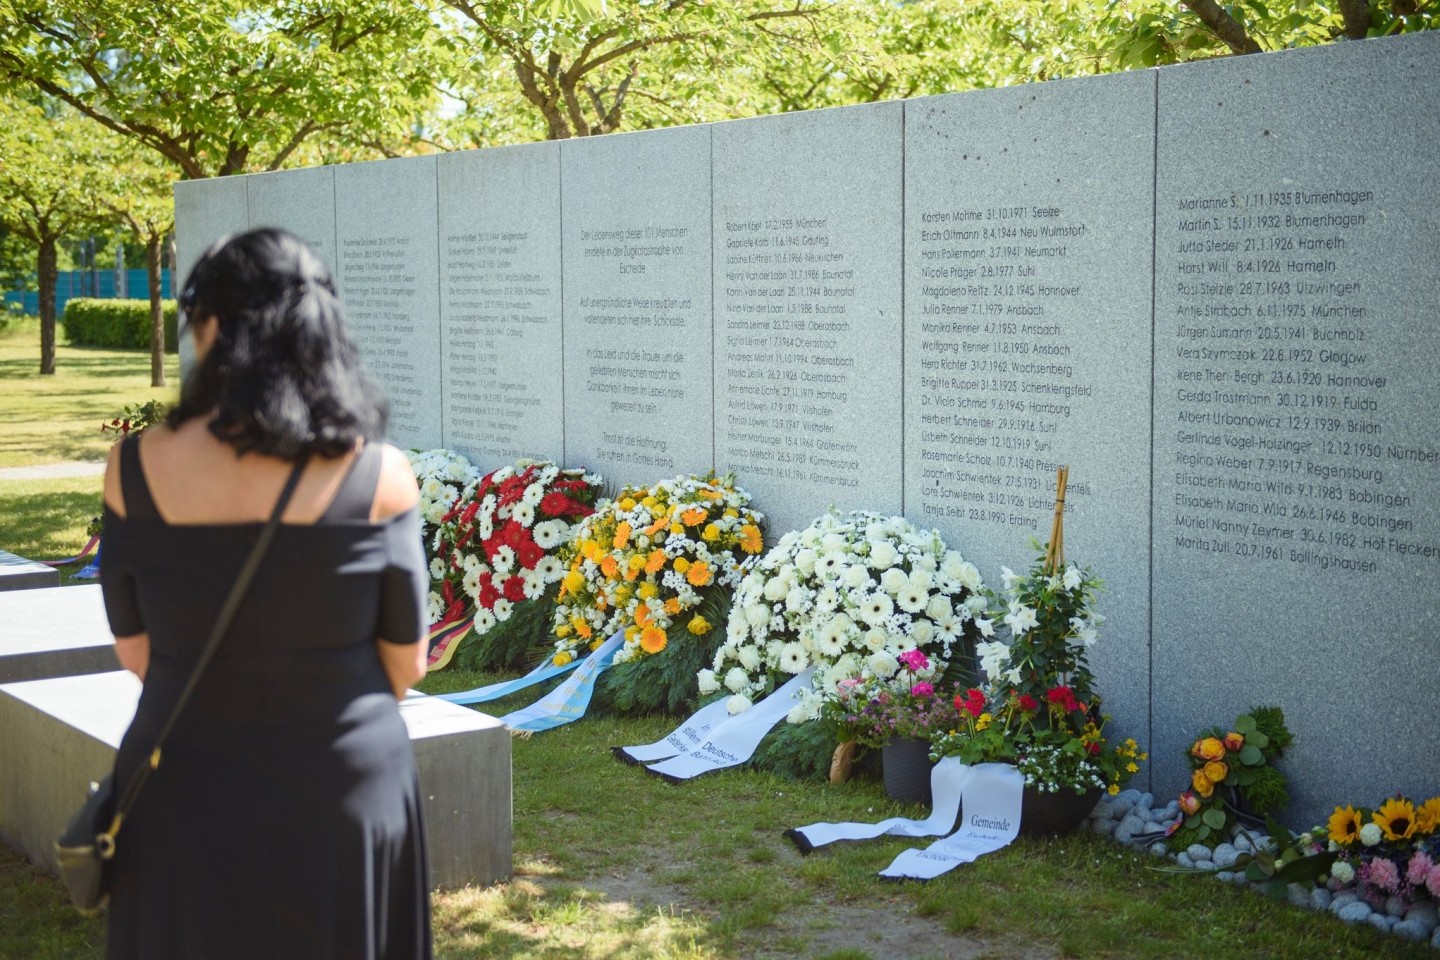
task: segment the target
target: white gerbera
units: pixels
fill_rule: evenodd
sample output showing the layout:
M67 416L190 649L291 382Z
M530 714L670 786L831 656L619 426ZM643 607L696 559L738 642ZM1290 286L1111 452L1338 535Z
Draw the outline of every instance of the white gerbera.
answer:
M808 664L809 660L807 653L801 644L797 642L790 642L784 644L780 651L779 662L779 667L783 672L793 675L801 673Z
M929 596L924 590L917 589L913 583L907 582L905 587L896 595L896 602L904 612L915 614L924 610L928 602Z
M513 611L513 604L507 599L503 597L497 599L491 611L497 620L502 622L509 619Z
M563 576L564 566L558 558L552 555L547 555L540 558L534 569L534 573L546 584L557 581Z
M439 580L443 578L446 570L444 561L437 557L431 560L429 567L429 572L431 580Z
M532 530L532 535L537 545L545 550L552 550L563 542L568 531L568 525L558 519L551 519L537 523Z
M882 593L876 593L866 598L859 608L861 618L868 624L873 626L881 624L893 613L894 607L889 597Z

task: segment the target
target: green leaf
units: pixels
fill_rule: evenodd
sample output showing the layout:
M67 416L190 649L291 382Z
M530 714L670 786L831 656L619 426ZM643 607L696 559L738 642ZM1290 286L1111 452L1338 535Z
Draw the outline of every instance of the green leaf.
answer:
M1256 723L1253 717L1248 714L1242 714L1236 718L1234 726L1235 731L1244 735L1248 735L1256 730Z
M1201 815L1198 813L1187 815L1184 826L1188 829L1197 829L1201 824Z
M1256 730L1246 736L1247 746L1253 746L1263 751L1263 749L1269 745L1269 737L1263 732Z
M1216 830L1220 830L1224 828L1226 823L1227 817L1224 810L1212 807L1202 812L1202 819L1204 824Z
M1259 746L1247 743L1240 752L1240 761L1247 766L1256 766L1264 763L1264 756Z
M1212 832L1209 826L1202 824L1198 829L1196 833L1197 841L1202 842L1208 838Z

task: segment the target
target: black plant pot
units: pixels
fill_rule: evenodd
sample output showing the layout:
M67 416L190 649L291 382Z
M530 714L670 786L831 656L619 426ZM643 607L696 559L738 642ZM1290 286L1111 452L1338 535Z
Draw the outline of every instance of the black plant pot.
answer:
M1044 793L1026 785L1023 792L1021 826L1020 833L1027 836L1050 836L1068 834L1076 831L1095 807L1103 793L1097 788L1078 794L1068 787L1053 793Z
M930 805L932 801L930 779L934 763L929 760L930 745L925 739L893 737L882 747L882 767L884 784L888 797L906 802Z

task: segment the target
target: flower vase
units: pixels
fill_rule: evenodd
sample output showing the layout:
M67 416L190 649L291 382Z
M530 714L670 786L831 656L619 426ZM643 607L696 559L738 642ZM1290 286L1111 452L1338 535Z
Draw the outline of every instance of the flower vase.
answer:
M882 747L882 768L884 785L888 796L901 801L928 805L932 802L930 777L934 764L929 758L930 744L924 739L904 737L893 737Z
M1097 788L1078 794L1068 787L1053 793L1042 792L1028 785L1023 790L1021 825L1020 833L1027 836L1052 836L1072 833L1077 830L1096 806L1103 792Z

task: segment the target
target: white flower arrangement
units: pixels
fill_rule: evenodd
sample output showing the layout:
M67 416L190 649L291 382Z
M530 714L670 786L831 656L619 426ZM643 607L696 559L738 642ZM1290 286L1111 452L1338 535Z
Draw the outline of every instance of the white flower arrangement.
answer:
M478 479L479 473L464 456L448 449L432 449L427 451L409 450L407 456L420 488L420 512L427 544L432 545L434 530L464 488Z
M978 570L932 531L918 529L906 519L862 511L841 515L832 511L818 518L803 531L787 533L741 582L727 624L726 638L709 670L702 670L698 679L701 694L730 691L729 711L739 714L768 693L775 680L817 666L815 680L786 720L797 724L818 717L823 702L836 696L841 680L891 679L900 669L901 655L918 648L926 653L931 664L913 679L926 680L943 671L954 658L972 656L976 639L994 631L984 614L988 602Z

